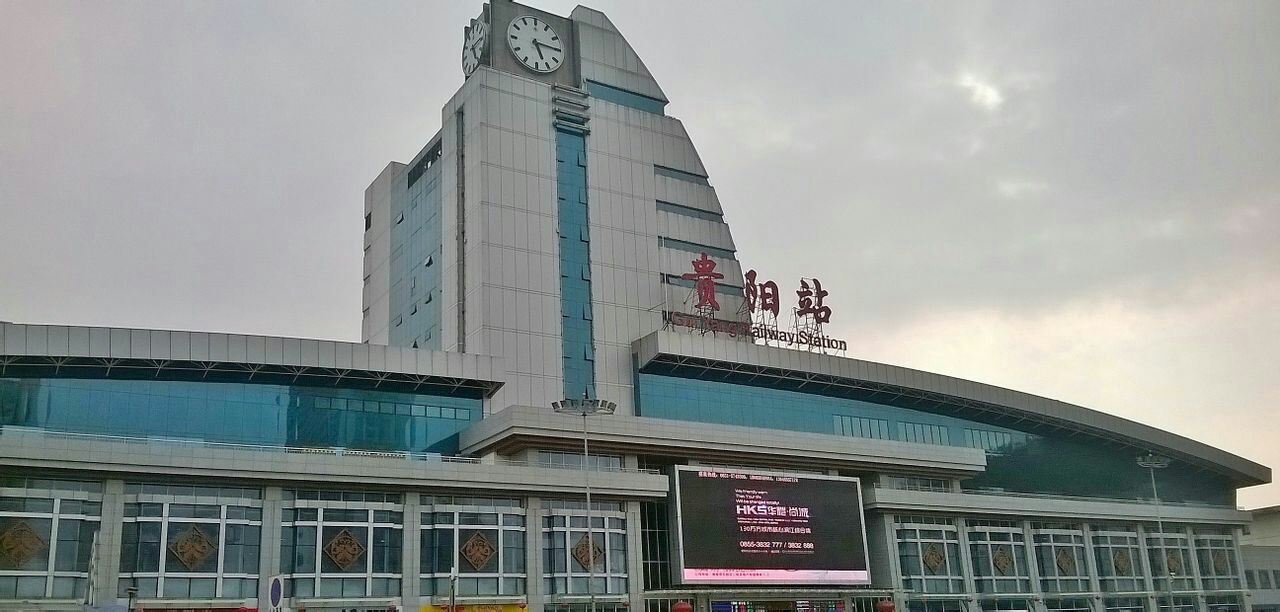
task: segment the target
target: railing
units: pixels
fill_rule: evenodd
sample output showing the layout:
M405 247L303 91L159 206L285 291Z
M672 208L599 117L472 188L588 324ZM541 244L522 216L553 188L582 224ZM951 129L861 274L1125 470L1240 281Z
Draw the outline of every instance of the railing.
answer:
M964 489L960 491L944 491L922 488L904 488L876 482L873 488L900 491L951 494L968 494L992 496L1060 500L1095 502L1105 502L1155 504L1155 500L1149 498L1139 497L1126 498L1122 497L1092 496L1006 491L1002 489L995 488L977 489ZM1169 501L1161 499L1159 504L1166 506L1221 509L1225 508L1236 509L1234 506L1201 502L1189 502Z
M436 463L501 465L522 467L582 471L580 466L560 465L500 458L490 460L474 457L444 455L436 453L421 453L405 451L391 451L327 447L270 445L205 441L179 438L128 436L74 432L65 432L18 426L0 426L0 436L34 437L44 439L63 439L143 445L172 445L243 452L312 454L348 457L361 457L408 460ZM657 469L596 466L591 471L618 473L634 473L660 475L661 471Z

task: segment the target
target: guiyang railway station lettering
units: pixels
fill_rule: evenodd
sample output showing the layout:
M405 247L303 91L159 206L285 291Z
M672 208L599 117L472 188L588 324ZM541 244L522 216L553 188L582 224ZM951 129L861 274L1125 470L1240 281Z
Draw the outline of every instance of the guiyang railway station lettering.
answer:
M744 311L739 313L749 320L743 321L721 319L714 316L721 308L716 296L716 280L723 279L725 275L715 271L716 262L703 253L692 262L693 272L681 275L681 279L695 282L691 293L697 297L692 313L664 310L664 324L706 332L727 334L731 337L748 337L766 344L777 342L783 345L817 349L847 350L847 341L828 337L822 331L822 325L831 321L832 309L823 303L829 293L816 278L800 279L796 306L792 309L793 323L791 330L778 329L777 318L780 311L780 292L777 283L771 280L757 282L758 273L752 269L744 274Z

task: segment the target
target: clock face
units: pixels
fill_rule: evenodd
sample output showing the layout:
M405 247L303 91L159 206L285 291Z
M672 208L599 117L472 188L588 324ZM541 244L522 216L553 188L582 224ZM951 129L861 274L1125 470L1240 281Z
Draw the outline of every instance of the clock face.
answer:
M541 73L551 73L562 65L564 58L564 43L554 30L541 20L533 16L519 16L512 20L507 31L507 42L514 56L525 66L531 70Z
M467 33L462 53L462 67L466 76L470 76L480 64L487 43L489 28L487 22L480 20L473 20L472 24Z

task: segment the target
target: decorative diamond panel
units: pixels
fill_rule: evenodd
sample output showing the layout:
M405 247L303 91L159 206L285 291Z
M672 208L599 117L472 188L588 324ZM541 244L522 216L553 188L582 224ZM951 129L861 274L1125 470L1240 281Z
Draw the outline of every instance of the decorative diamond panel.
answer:
M357 561L366 550L364 545L347 529L343 529L332 538L324 547L324 552L340 569L345 570Z
M495 547L481 532L476 532L463 544L460 550L461 555L475 570L483 570L488 563L497 552Z
M1211 555L1213 568L1216 575L1220 576L1227 575L1230 571L1230 565L1225 550L1218 550L1214 550Z
M574 546L571 552L575 560L584 567L601 566L603 561L604 553L597 542L589 540L585 533Z
M198 567L212 554L216 552L216 544L196 526L192 525L180 534L169 547L169 551L189 570L194 570Z
M1117 575L1122 576L1128 576L1132 575L1132 561L1128 549L1114 549L1112 555L1113 567Z
M1075 556L1069 549L1062 548L1057 550L1057 553L1054 559L1060 575L1076 575L1077 571L1077 566Z
M15 568L20 567L46 547L47 543L23 520L16 520L0 535L0 555L7 566Z
M1011 554L1009 547L1004 545L994 547L992 555L992 563L995 570L999 575L1009 575L1014 568L1014 560Z
M922 561L926 568L930 570L932 574L939 574L945 565L946 560L939 544L934 543L930 543L924 547L922 554Z

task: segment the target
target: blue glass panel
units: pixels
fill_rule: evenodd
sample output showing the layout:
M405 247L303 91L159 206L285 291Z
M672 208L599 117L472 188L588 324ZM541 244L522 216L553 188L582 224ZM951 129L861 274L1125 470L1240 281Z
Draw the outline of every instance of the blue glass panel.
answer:
M664 114L666 102L661 100L620 88L590 80L585 80L585 88L591 96L617 104L656 114Z
M1151 497L1147 472L1135 464L1134 458L1141 450L1083 436L1045 436L961 418L895 406L791 390L640 372L637 376L637 412L648 417L839 435L860 438L875 438L928 444L982 448L987 452L987 471L963 483L966 489L997 489L1021 492L1143 499ZM1156 472L1161 497L1169 500L1234 505L1234 486L1223 476L1175 461L1169 468Z
M389 321L400 321L389 328L388 345L410 347L416 342L419 349L441 350L441 303L437 298L441 290L442 246L441 210L442 206L440 148L438 141L434 146L428 147L406 173L404 187L393 186L391 197L391 215L394 220L403 217L403 221L390 225L391 241Z
M483 401L477 399L364 390L256 384L142 380L92 380L82 379L0 378L0 424L92 434L183 439L215 442L450 453L457 452L457 432L481 418Z
M556 137L558 220L560 247L560 286L561 292L563 377L565 397L578 398L585 392L594 397L593 341L587 194L587 178L585 136L576 132L557 130Z

